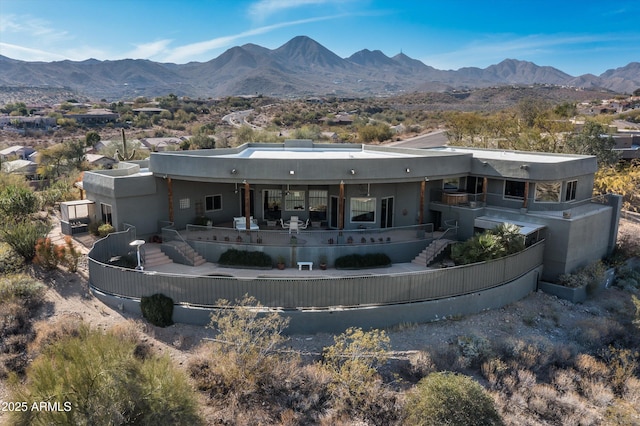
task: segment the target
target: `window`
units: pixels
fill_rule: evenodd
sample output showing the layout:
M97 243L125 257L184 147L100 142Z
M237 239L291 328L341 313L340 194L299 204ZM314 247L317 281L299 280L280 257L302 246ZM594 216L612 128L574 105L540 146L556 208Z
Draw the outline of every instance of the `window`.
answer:
M525 187L525 182L506 180L504 188L504 198L520 199L524 199Z
M190 208L190 199L188 198L184 198L179 200L179 208L182 209L186 209Z
M535 202L560 202L561 186L561 182L538 182L535 186Z
M112 219L112 206L107 204L101 203L101 219L104 224L113 224Z
M285 211L292 211L305 210L305 191L291 191L285 194Z
M356 222L360 223L365 222L374 224L375 220L376 198L351 198L351 222Z
M309 190L309 202L310 220L315 221L322 221L326 220L327 208L328 191L324 190Z
M467 178L466 187L466 192L472 194L479 194L483 192L483 185L484 179L481 177L479 177L472 176Z
M462 179L455 177L457 178L451 178L443 179L443 190L449 192L457 192L460 187L461 189L461 184L460 180Z
M264 216L266 220L277 220L281 218L282 202L282 190L278 189L269 189L263 191L264 209Z
M222 195L217 194L219 195L213 195L205 196L205 211L215 211L222 210Z
M572 201L576 199L576 197L577 181L576 180L572 181L567 181L566 186L565 201Z

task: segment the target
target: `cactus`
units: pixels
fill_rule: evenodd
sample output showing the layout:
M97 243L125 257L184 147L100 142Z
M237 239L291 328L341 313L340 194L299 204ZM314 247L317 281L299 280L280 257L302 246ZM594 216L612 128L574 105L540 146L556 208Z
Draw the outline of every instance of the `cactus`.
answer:
M122 136L123 148L124 154L121 154L116 148L116 158L120 161L127 161L132 160L135 154L135 148L132 152L131 155L128 154L126 138L124 129L122 129Z

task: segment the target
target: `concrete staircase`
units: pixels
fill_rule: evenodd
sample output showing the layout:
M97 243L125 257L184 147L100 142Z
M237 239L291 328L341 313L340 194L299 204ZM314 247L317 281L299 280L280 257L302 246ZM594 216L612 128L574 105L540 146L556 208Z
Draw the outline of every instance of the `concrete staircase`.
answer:
M428 246L417 256L412 261L412 263L422 266L428 267L450 244L454 243L454 241L446 239L436 239Z
M174 263L169 257L162 252L159 244L149 243L143 246L142 250L144 250L144 268L151 268L155 266L171 263Z
M179 263L183 263L192 266L199 266L207 262L201 255L200 255L187 243L183 241L169 241L163 244L163 252L171 251L175 257L177 255L181 259L179 260L173 259Z

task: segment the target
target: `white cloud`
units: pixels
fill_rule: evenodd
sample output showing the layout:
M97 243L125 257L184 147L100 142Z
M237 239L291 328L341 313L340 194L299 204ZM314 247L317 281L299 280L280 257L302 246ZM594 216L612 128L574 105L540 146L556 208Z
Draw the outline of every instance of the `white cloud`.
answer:
M12 58L20 58L26 61L55 61L67 59L69 57L50 52L16 45L2 42L0 42L0 54Z
M46 36L46 40L52 41L68 39L70 37L67 31L56 29L52 23L43 19L33 17L29 15L18 16L13 14L0 16L0 32L19 34L29 38L42 38Z
M161 54L167 52L167 48L172 40L168 39L160 40L153 42L141 44L136 45L136 48L125 54L125 57L130 58L139 58L148 59Z

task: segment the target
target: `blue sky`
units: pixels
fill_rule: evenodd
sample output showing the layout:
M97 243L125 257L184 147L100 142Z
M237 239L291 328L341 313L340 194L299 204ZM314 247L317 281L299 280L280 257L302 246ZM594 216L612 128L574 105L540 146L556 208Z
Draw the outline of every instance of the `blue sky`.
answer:
M363 49L380 50L389 57L401 52L438 69L458 69L465 66L486 67L507 58L530 61L540 65L549 65L575 76L588 73L596 74L640 60L640 1L565 0L509 1L477 0L473 1L449 0L390 1L386 0L183 0L0 0L0 54L15 59L30 61L83 60L91 58L110 60L129 58L179 63L194 61L205 62L218 56L230 47L253 43L273 50L298 35L307 35L343 58Z

